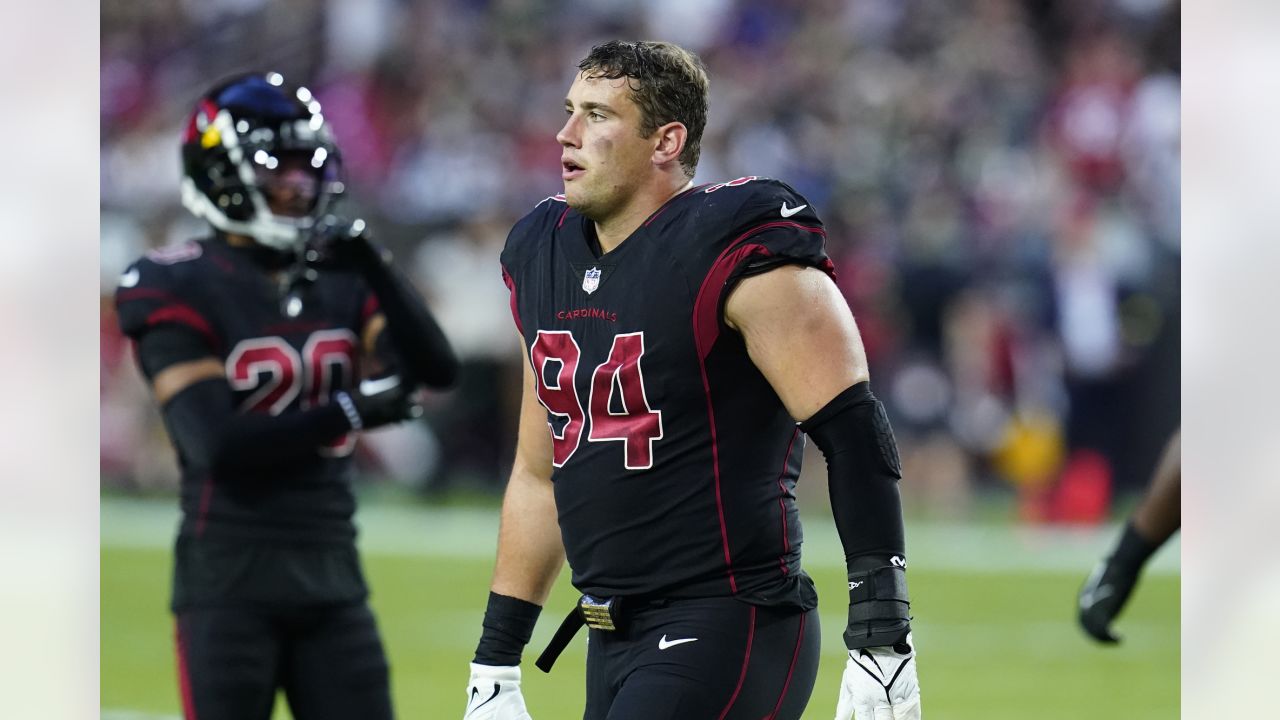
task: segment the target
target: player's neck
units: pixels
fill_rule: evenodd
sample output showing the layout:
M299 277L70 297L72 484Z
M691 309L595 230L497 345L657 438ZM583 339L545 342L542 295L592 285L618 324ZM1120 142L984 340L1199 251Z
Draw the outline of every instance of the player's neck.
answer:
M597 237L602 254L610 252L625 240L653 213L674 197L692 186L692 180L687 180L673 189L670 185L666 185L656 192L637 195L627 208L611 217L594 223Z

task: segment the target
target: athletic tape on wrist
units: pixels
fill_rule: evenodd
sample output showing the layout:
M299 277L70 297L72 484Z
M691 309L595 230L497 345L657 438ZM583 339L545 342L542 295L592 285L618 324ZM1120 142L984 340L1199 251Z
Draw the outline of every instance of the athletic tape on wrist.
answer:
M869 571L849 573L850 603L848 613L848 623L844 636L848 649L894 644L902 641L910 630L910 607L904 568L897 566L883 566Z

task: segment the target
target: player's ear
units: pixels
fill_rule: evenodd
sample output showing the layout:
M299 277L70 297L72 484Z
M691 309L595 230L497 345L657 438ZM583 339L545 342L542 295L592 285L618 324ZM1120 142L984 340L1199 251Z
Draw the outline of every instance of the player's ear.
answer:
M677 161L684 148L687 137L687 128L680 122L674 121L659 127L655 132L656 146L652 158L655 165L661 166Z

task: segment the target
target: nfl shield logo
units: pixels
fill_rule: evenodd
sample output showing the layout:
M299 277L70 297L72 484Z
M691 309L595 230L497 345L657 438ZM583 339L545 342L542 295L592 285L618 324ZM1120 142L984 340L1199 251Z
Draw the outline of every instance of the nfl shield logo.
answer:
M600 269L594 267L585 271L582 286L583 290L589 294L593 293L599 286L601 275Z

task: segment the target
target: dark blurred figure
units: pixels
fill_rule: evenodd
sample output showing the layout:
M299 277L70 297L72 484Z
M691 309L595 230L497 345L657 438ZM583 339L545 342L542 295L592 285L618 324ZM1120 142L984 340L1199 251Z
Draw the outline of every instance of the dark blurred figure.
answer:
M209 238L154 250L128 267L115 297L122 331L136 343L138 362L154 394L181 466L181 523L175 549L171 609L175 613L179 679L185 716L190 720L266 720L283 688L295 717L313 719L392 718L387 662L372 612L355 542L352 457L358 432L416 417L415 387L450 385L457 363L443 334L417 294L364 234L364 222L344 220L331 214L344 189L339 155L317 101L306 88L289 86L278 73L239 75L216 86L198 101L183 135L183 203L213 227ZM355 389L362 375L377 378Z

